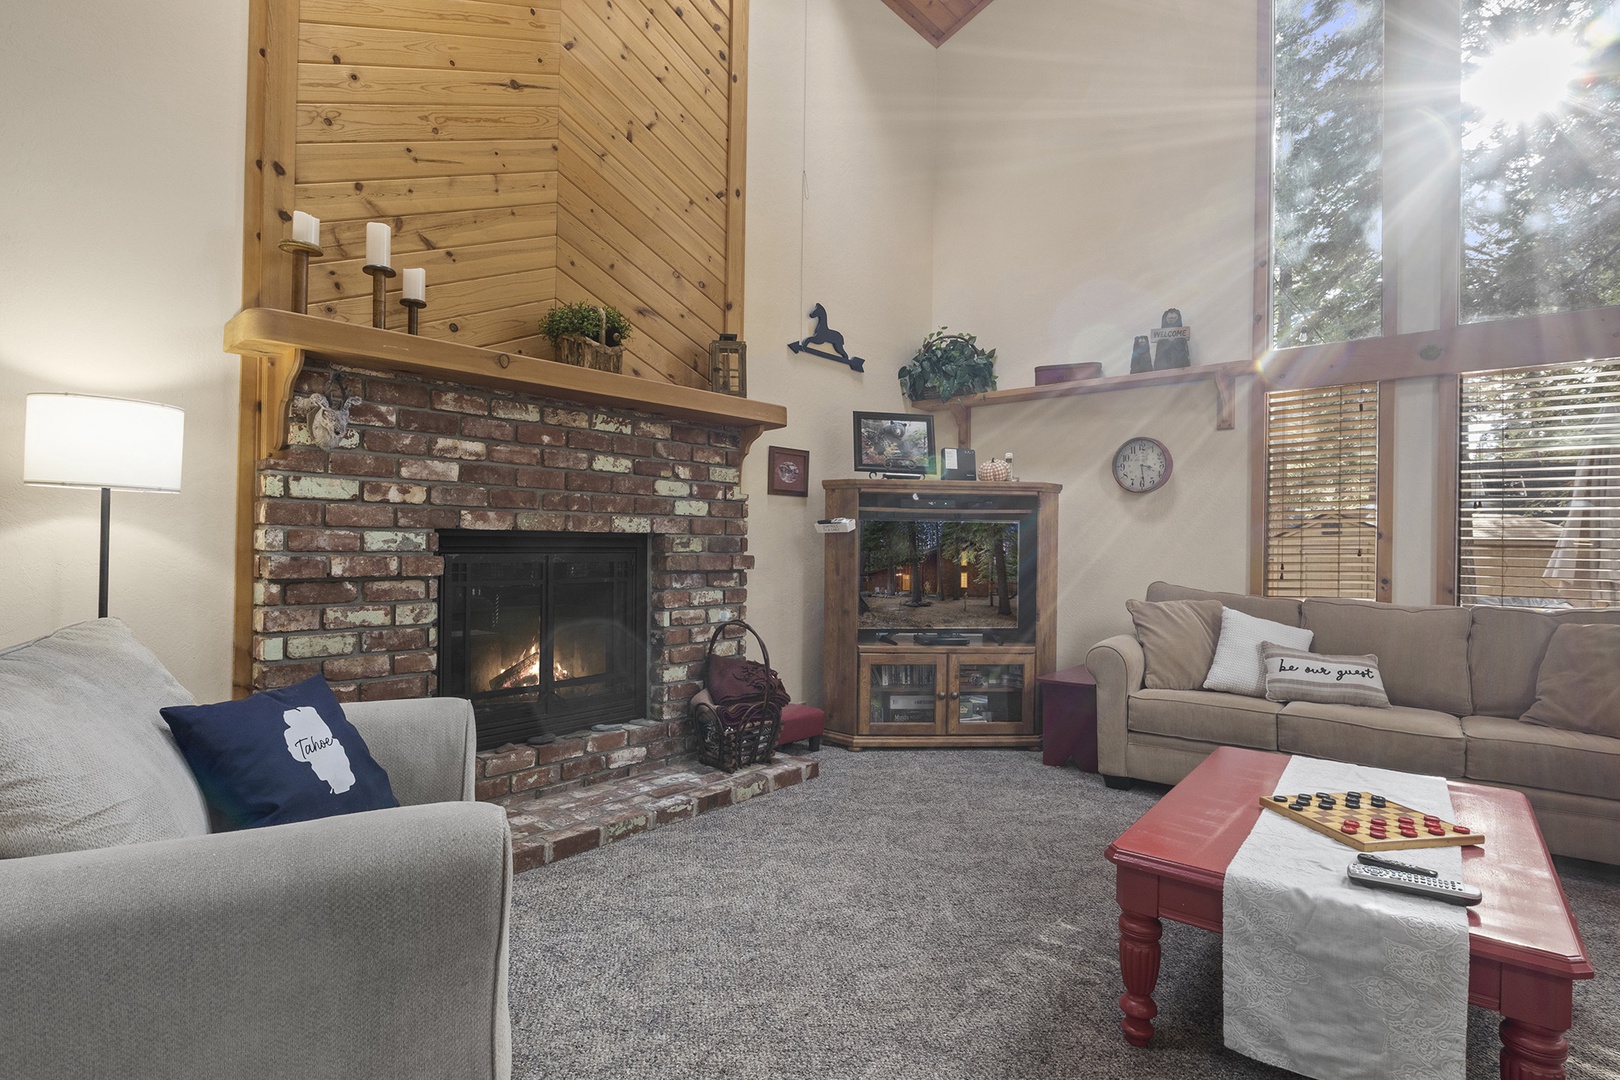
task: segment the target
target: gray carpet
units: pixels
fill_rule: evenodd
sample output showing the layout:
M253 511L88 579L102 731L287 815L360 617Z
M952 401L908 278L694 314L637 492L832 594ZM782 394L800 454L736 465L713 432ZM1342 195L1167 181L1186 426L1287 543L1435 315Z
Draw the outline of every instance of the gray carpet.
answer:
M821 779L520 875L514 889L511 964L515 1078L828 1078L1024 1080L1088 1076L1273 1078L1291 1075L1226 1051L1220 1042L1220 936L1166 922L1157 1033L1151 1049L1130 1049L1119 1032L1116 909L1104 847L1162 794L1161 787L1110 792L1095 775L1044 766L1028 751L825 751ZM1569 862L1561 873L1599 977L1578 985L1569 1077L1620 1077L1620 1015L1613 974L1620 959L1620 879L1612 868ZM1497 1077L1497 1017L1471 1008L1469 1079Z

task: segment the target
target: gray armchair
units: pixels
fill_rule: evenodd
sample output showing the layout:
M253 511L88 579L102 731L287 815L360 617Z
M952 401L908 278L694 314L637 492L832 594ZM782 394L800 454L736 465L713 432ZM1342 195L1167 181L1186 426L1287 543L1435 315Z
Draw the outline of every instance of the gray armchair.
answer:
M472 709L465 700L435 699L344 706L377 761L388 771L400 808L263 828L0 859L0 1073L21 1078L379 1078L507 1078L510 1070L506 974L511 855L509 831L501 808L472 801L473 745ZM32 644L0 653L0 758L5 758L15 710L37 705L38 674L7 666ZM0 807L0 841L22 833ZM71 628L99 640L107 620ZM0 791L15 780L0 763Z

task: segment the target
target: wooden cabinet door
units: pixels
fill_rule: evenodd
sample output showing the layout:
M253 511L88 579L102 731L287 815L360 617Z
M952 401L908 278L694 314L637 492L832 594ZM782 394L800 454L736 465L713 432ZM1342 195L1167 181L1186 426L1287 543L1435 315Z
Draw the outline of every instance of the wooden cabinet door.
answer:
M1035 657L1033 649L988 648L952 651L946 676L943 707L946 734L974 736L1028 735L1034 732Z
M876 655L862 654L860 658L856 726L857 734L880 736L927 736L944 732L948 656L938 652L886 652Z

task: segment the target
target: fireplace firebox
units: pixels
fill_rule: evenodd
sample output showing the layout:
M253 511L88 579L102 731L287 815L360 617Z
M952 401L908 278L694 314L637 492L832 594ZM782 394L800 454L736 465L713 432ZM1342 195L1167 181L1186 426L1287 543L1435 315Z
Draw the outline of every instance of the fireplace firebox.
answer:
M641 719L648 714L648 545L645 537L556 533L444 530L439 533L439 552L446 560L440 598L439 694L470 698L475 709L478 749L582 730L599 724Z

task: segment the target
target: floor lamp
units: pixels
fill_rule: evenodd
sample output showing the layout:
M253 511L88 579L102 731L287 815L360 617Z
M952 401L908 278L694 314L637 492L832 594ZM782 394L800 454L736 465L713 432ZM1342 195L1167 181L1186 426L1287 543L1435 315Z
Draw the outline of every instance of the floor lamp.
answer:
M180 489L184 413L180 408L149 402L66 393L35 393L26 396L23 480L25 484L101 489L99 588L98 617L107 617L110 519L110 496L112 489L177 493Z

